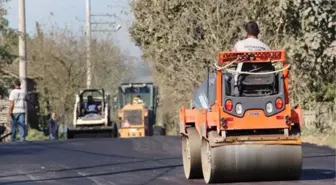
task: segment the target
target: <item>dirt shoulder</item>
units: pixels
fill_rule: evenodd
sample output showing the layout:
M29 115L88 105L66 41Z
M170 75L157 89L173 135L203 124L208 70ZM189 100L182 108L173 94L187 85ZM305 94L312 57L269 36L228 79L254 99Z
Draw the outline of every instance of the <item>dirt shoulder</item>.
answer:
M336 149L336 136L335 132L326 133L322 133L304 132L302 135L302 141L305 142L318 145L319 146L328 146L334 149Z

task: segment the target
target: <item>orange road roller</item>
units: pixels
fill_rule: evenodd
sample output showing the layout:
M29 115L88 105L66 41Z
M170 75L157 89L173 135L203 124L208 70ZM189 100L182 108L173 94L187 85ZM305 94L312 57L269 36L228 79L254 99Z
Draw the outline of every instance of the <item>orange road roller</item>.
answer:
M208 183L280 180L295 180L300 178L302 166L302 154L300 134L303 121L301 109L299 105L292 107L289 100L289 65L285 50L273 50L269 51L229 52L220 52L216 58L215 69L212 73L208 67L208 77L193 94L191 108L180 107L179 113L180 123L180 131L182 139L182 152L184 171L186 179L203 178Z

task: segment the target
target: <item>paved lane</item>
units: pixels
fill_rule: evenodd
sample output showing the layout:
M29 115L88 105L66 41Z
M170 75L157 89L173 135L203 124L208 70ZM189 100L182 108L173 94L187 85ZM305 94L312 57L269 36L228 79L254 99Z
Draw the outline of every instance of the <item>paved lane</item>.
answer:
M204 184L203 180L186 180L183 173L180 147L181 143L179 137L167 136L160 136L156 137L151 137L135 139L86 139L62 141L52 141L28 143L0 144L0 185L29 185L36 184L59 185L89 185L93 184L102 185L173 185ZM325 147L319 147L314 145L304 144L304 168L301 181L244 183L234 183L237 185L268 184L295 185L299 184L316 185L320 185L335 184L335 151Z

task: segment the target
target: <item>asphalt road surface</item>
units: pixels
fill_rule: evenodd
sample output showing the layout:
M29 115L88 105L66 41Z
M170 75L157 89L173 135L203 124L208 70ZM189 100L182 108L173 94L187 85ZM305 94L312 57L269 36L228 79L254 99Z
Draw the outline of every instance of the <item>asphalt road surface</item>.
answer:
M61 141L53 141L4 144L0 144L0 184L7 185L30 185L35 184L58 185L89 185L93 184L102 185L174 185L205 184L203 179L195 180L186 180L183 171L181 155L181 143L179 137L167 136L160 136L156 137L152 137L132 139L84 139ZM305 144L303 149L304 151L304 162L301 181L260 182L233 183L237 185L267 184L278 185L296 185L300 184L315 185L320 185L335 184L335 150L324 147L318 147L314 145Z

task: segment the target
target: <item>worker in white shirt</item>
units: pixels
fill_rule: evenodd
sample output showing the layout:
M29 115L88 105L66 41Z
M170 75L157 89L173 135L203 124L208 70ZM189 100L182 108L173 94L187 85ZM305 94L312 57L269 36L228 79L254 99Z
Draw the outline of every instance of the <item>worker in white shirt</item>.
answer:
M250 21L245 26L245 31L247 32L246 39L238 41L234 46L233 51L240 52L256 51L265 50L270 50L270 48L269 46L258 39L258 36L260 32L258 25L256 22ZM237 88L238 78L239 72L241 72L243 64L243 62L239 62L235 71L236 73L234 74L235 84L235 94L237 97L239 93Z
M12 134L11 137L11 141L14 142L16 141L16 131L17 127L19 128L20 140L21 141L25 141L25 125L26 127L25 119L25 115L27 107L26 108L27 95L23 89L21 89L21 83L19 79L15 79L17 80L14 80L13 84L15 88L11 91L9 96L10 104L8 112L8 115L10 119L11 123L11 130Z
M233 51L241 52L248 51L266 50L270 50L270 47L258 39L258 36L260 32L259 29L258 24L252 21L250 22L248 22L245 26L245 31L247 32L246 39L239 41L234 45Z

